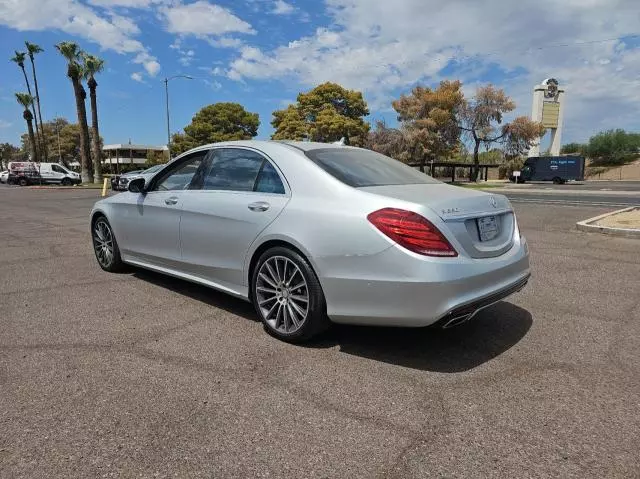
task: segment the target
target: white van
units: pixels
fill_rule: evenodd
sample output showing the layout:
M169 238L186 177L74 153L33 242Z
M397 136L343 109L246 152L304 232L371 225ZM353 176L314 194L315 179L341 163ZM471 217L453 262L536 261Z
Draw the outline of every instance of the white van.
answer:
M79 174L70 170L58 163L13 162L9 162L9 170L8 183L22 185L47 183L50 184L59 184L67 186L81 183L81 179Z
M43 183L57 183L63 185L72 185L81 183L81 179L79 174L70 170L58 163L39 163L39 173Z

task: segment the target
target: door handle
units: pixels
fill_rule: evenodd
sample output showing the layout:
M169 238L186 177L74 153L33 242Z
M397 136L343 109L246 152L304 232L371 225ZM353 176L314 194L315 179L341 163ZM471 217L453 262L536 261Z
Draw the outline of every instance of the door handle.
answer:
M178 203L178 198L176 197L172 197L165 199L165 203L168 205L174 205Z
M259 201L259 202L252 203L248 205L248 207L251 211L262 212L263 212L269 209L270 205L269 203L263 201Z

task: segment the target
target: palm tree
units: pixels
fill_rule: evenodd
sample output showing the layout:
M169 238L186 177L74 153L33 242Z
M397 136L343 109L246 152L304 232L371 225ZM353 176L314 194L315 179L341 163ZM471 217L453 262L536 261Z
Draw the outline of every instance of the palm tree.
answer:
M67 75L72 82L76 103L78 122L80 129L80 148L81 170L81 178L84 183L93 183L93 177L90 159L89 136L85 103L86 93L82 85L81 80L83 75L82 66L78 63L81 53L78 45L74 42L62 42L56 45L56 49L64 56L68 63Z
M95 79L95 75L103 71L105 61L91 54L83 54L83 73L90 91L90 100L92 120L92 146L95 181L101 184L102 180L101 157L100 140L98 124L96 89L98 84Z
M25 68L24 63L26 57L26 53L22 52L14 51L16 55L9 60L14 61L21 69L23 73L27 89L29 95L32 96L30 85L26 72ZM36 115L34 103L32 101L31 105L31 109L33 114L33 119L35 120L36 134L39 138L39 126L38 121ZM38 144L35 144L36 149Z
M33 106L34 99L31 94L25 93L16 93L15 95L18 103L24 108L23 117L27 123L28 129L29 140L32 152L32 161L39 162L37 147L36 149L36 140L33 127L33 123L34 117L29 109L29 108Z
M36 96L35 97L38 115L38 119L40 126L41 146L41 151L45 161L48 159L47 142L44 124L42 119L40 102L39 91L36 73L34 56L44 51L39 45L24 41L31 64Z

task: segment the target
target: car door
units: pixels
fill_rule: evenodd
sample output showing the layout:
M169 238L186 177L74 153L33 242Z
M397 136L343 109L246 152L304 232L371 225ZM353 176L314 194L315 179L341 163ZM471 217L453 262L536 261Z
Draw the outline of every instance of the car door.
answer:
M39 174L42 181L48 183L53 183L55 180L54 173L52 169L50 164L40 164L38 170L39 170Z
M52 164L51 166L52 176L51 174L52 180L52 182L59 183L61 183L64 178L68 175L68 172L58 165L56 164Z
M125 192L121 201L116 202L117 214L116 234L122 235L121 248L125 260L136 261L161 267L176 268L180 263L180 256L179 225L183 196L207 152L205 150L190 154L177 161L168 169L152 179L143 193Z
M278 216L290 198L290 194L285 182L274 163L256 150L238 147L213 149L203 163L199 178L194 179L193 189L184 194L180 232L183 267L194 275L235 291L242 288L244 263L248 249L260 232Z

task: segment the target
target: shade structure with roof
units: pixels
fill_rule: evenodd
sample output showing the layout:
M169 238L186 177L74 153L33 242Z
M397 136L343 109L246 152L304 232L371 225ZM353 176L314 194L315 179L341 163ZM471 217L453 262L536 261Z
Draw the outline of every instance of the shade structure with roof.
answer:
M102 149L104 153L104 157L103 164L108 165L115 165L116 169L120 165L142 165L146 164L148 160L149 152L158 153L163 153L169 151L166 145L158 146L126 143L124 144L114 144L104 145Z

